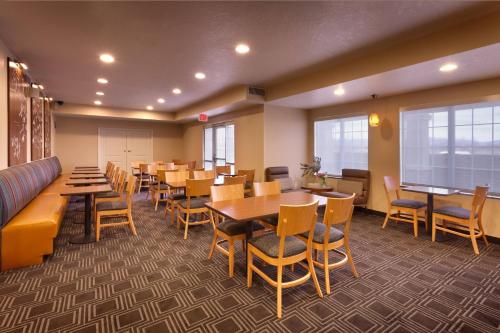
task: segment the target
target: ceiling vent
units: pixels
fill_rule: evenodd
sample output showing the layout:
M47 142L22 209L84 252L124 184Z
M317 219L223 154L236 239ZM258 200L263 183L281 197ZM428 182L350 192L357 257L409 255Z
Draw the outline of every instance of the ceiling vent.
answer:
M254 96L260 96L264 97L265 95L265 90L262 88L260 88L251 86L249 87L248 88L248 94Z

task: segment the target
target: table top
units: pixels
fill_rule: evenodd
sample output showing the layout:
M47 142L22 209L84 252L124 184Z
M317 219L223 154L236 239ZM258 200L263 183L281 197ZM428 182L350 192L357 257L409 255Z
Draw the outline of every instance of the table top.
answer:
M108 192L112 190L110 184L106 184L104 185L82 186L77 186L71 187L69 186L63 190L59 193L63 196L80 195L92 194L97 193Z
M104 178L106 177L102 174L75 174L77 175L72 175L68 178L73 179L77 179L94 178Z
M450 189L437 187L419 186L404 186L406 187L401 187L402 190L412 192L420 193L433 194L438 195L447 196L459 193L459 191L454 189Z
M177 189L185 188L186 186L186 181L184 180L185 181L172 182L168 182L166 183L169 187ZM214 185L218 186L219 185L223 185L224 183L224 179L215 178Z
M222 172L224 173L218 173L218 175L223 176L231 177L235 177L239 175L235 173L226 173Z
M308 193L299 191L297 192L291 192L268 196L251 197L240 199L206 203L205 205L219 214L231 219L242 222L272 216L279 213L280 205L300 205L312 203L317 200L320 206L326 205L327 199L328 198Z
M332 186L324 185L319 185L315 186L309 185L308 185L301 186L301 190L302 189L319 192L328 191L333 191L333 187Z
M67 182L66 181L66 185L87 185L102 184L106 184L108 183L106 179L102 178L86 178L84 179L72 179Z
M98 166L75 166L75 169L98 169Z
M76 170L71 173L73 174L98 174L103 175L103 173L98 170Z

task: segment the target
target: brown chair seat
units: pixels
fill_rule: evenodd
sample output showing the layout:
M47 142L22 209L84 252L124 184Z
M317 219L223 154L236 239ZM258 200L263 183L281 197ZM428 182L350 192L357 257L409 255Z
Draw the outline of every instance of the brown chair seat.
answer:
M318 243L323 243L324 241L326 229L327 228L325 224L323 223L316 223L313 238L313 242ZM344 232L334 227L330 227L329 241L327 242L332 243L338 241L344 238ZM301 235L304 236L302 237L308 238L309 234L305 233Z
M273 233L269 233L258 237L253 238L248 242L267 255L274 258L278 258L278 254L280 241L280 237ZM307 248L306 243L299 239L293 236L287 236L285 239L284 257L289 257L304 252Z
M127 209L127 203L125 202L115 201L112 201L108 202L102 202L97 204L96 206L96 210L99 211L121 210L123 210Z
M434 213L450 216L462 219L469 219L470 217L470 210L465 209L465 208L453 206L445 206L434 210ZM478 215L476 212L475 217L476 219Z
M167 198L171 200L179 200L186 199L186 195L182 193L170 193L172 194L168 194Z
M245 223L233 221L234 220L227 220L217 225L217 229L230 236L232 236L246 233L246 223L251 223L255 221L250 221ZM259 230L263 228L260 224L256 223L253 223L253 231L255 231Z
M394 200L390 203L394 206L400 207L413 208L418 209L426 206L426 203L417 200L405 199L396 199L398 200Z
M120 197L120 193L119 193L115 191L111 191L109 192L98 193L94 196L97 198L113 198Z
M205 203L209 202L211 200L207 197L208 198L202 197L198 198L191 198L189 207L187 205L187 199L185 199L181 200L178 204L183 208L188 209L186 208L203 208L205 207Z

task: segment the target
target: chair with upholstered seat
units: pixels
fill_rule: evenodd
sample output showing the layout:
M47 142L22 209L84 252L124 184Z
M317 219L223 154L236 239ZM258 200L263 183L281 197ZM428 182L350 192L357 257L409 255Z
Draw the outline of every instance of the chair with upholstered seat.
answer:
M188 231L188 227L191 225L198 225L210 223L210 217L209 219L208 209L204 204L210 200L209 196L211 193L210 187L215 183L213 178L208 179L186 179L186 199L179 200L176 205L178 211L177 220L177 227L180 228L180 223L182 222L185 228L184 235L184 239L187 239ZM199 220L192 221L189 219L193 216L198 217Z
M281 205L279 212L279 220L277 229L277 233L268 233L251 239L248 244L247 273L247 282L249 289L252 285L252 281L253 271L261 277L267 282L277 289L277 314L278 318L282 318L282 289L299 285L304 283L312 277L317 294L322 298L323 296L316 275L312 259L312 244L317 213L318 201L313 203L304 205ZM309 271L304 276L294 280L283 282L283 270L284 266L296 264L297 263L301 265ZM274 280L253 264L253 259L254 255L266 263L277 267L277 279ZM295 236L309 232L308 242L304 242ZM307 266L302 263L303 259L307 261Z
M260 196L277 195L281 194L281 185L280 181L276 180L275 181L263 182L254 183L253 186L254 195L257 197ZM266 218L262 219L259 221L264 224L267 228L276 229L278 222L278 215Z
M418 237L418 222L424 222L426 231L428 230L428 223L426 215L427 204L418 200L402 199L400 193L400 186L392 176L384 176L384 187L388 204L388 208L382 228L385 228L389 220L405 222L413 224L414 232L414 237Z
M242 175L244 176L235 176L233 177L229 176L225 176L224 179L224 185L229 185L240 184L244 186L245 186L246 182L246 176Z
M132 161L131 164L131 171L132 175L138 177L140 174L140 164L144 164L147 162L143 161Z
M169 193L169 189L166 183L166 181L165 176L167 172L166 170L162 168L163 169L157 169L156 174L157 174L156 181L150 185L150 190L152 198L155 202L155 211L157 211L158 205L160 201L162 201L166 202L167 200L167 196Z
M349 237L351 220L354 207L355 193L349 197L345 198L328 198L322 223L318 222L315 226L312 244L312 249L321 252L323 256L323 262L318 261L316 256L316 260L313 260L314 265L324 269L326 292L330 295L330 284L329 271L349 263L352 273L355 277L359 276L353 261L349 244ZM329 263L329 251L335 252L344 258L334 263ZM308 233L299 236L302 240L308 241ZM342 224L344 225L343 230L334 227ZM345 252L338 250L344 246Z
M460 207L450 206L446 206L434 209L432 217L432 241L435 241L436 230L440 230L444 232L448 232L462 237L471 239L473 250L476 255L478 255L479 251L477 243L477 238L482 238L486 245L489 245L482 224L482 213L489 187L485 186L477 186L474 192L470 210ZM453 229L448 228L449 224ZM437 224L440 220L441 224Z
M125 200L106 202L101 202L96 205L96 220L95 224L96 234L96 241L99 241L101 229L104 228L117 226L128 225L133 235L137 235L134 223L132 217L132 209L133 195L135 187L135 176L129 176L127 180L126 196ZM127 221L102 223L103 218L117 218L119 217L126 218Z
M255 169L240 169L237 171L237 175L240 176L246 176L245 190L245 194L251 195L253 190L253 188L252 186L254 182L255 174Z
M121 201L125 188L125 183L127 174L125 170L120 170L116 174L115 179L112 184L112 189L114 190L108 192L96 193L94 197L94 216L96 216L96 205L99 203L104 202Z
M168 186L169 183L182 182L189 178L189 171L175 171L170 170L166 171L164 175L168 190L166 197L165 216L166 218L168 213L170 216L170 220L171 224L174 224L175 219L175 211L178 201L186 199L185 193L177 189L174 189Z
M244 242L246 238L246 223L252 223L252 220L245 223L228 220L224 220L224 218L210 209L210 215L211 223L214 229L214 235L209 252L208 259L212 258L215 249L229 257L229 277L233 277L234 273L234 258L235 248L234 243L237 241L241 241L244 249ZM243 184L232 184L234 185L212 186L211 189L211 198L212 202L241 199L244 198L244 189ZM228 251L220 245L224 242L228 242ZM258 224L254 223L255 229L258 229ZM222 240L218 241L220 237Z
M215 172L212 170L196 170L192 171L193 175L193 179L214 179L215 177Z
M149 186L151 182L150 168L150 164L145 163L141 163L139 166L139 175L137 176L139 181L138 192L139 194L142 188L146 188L148 191L148 195L149 193Z
M225 165L221 166L217 166L215 167L215 171L217 176L221 174L230 174L231 172L231 166L229 165Z

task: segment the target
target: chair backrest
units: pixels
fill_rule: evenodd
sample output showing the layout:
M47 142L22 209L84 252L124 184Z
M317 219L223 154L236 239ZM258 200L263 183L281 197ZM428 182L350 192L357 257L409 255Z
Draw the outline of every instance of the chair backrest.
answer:
M254 181L255 173L255 169L239 169L237 173L238 176L242 176L245 175L246 177L246 181L249 183L253 183Z
M170 163L165 163L163 164L165 168L165 170L174 170L175 168L175 164L172 162L168 162Z
M183 171L188 170L188 165L186 164L176 164L174 167L175 170Z
M231 166L229 165L226 165L222 166L216 166L215 169L217 175L223 173L227 173L227 174L231 173Z
M210 188L214 183L214 178L209 178L211 179L186 179L186 195L187 197L208 196L212 193Z
M234 185L211 186L211 198L212 202L240 199L244 198L244 187L240 184L232 184Z
M474 193L474 197L473 197L471 210L470 219L474 219L476 213L479 217L480 217L486 200L489 188L488 186L476 186Z
M117 190L119 185L120 177L122 170L118 167L117 167L112 180L111 179L111 184L114 189Z
M233 177L229 176L225 176L224 179L224 185L240 184L244 185L246 182L246 176L244 175L242 176L235 176Z
M139 163L139 170L141 174L148 174L150 171L150 164L145 163L141 163L140 165Z
M166 182L165 173L166 175L166 170L162 169L158 169L160 170L157 170L157 175L158 187L161 184Z
M172 159L172 163L174 163L175 165L182 164L186 164L180 159Z
M395 198L398 199L400 198L400 188L399 184L394 177L390 176L384 176L384 188L386 193L386 197L388 202L389 207L390 207L392 200L392 193L395 193Z
M164 171L164 175L165 179L164 182L166 183L173 182L177 182L184 181L187 179L189 179L189 171L185 170L187 171Z
M196 179L211 179L215 178L214 171L212 170L194 170L193 173L193 178Z
M116 191L119 193L123 193L125 190L126 179L127 177L127 173L125 170L121 170L119 177L118 186L116 187Z
M265 169L265 180L268 181L272 181L281 178L289 178L289 170L287 166L279 166L275 167L269 167Z
M131 209L133 200L133 197L135 189L136 183L135 178L133 175L129 175L131 176L128 176L126 190L126 199L128 207L128 209Z
M194 161L188 161L186 164L188 165L188 169L192 170L196 169L196 160L192 160Z
M271 182L266 182L254 183L254 192L255 196L277 195L281 193L281 183L278 181L269 181Z
M111 161L108 161L106 165L105 174L107 176L109 176L109 173L112 166L113 165Z

